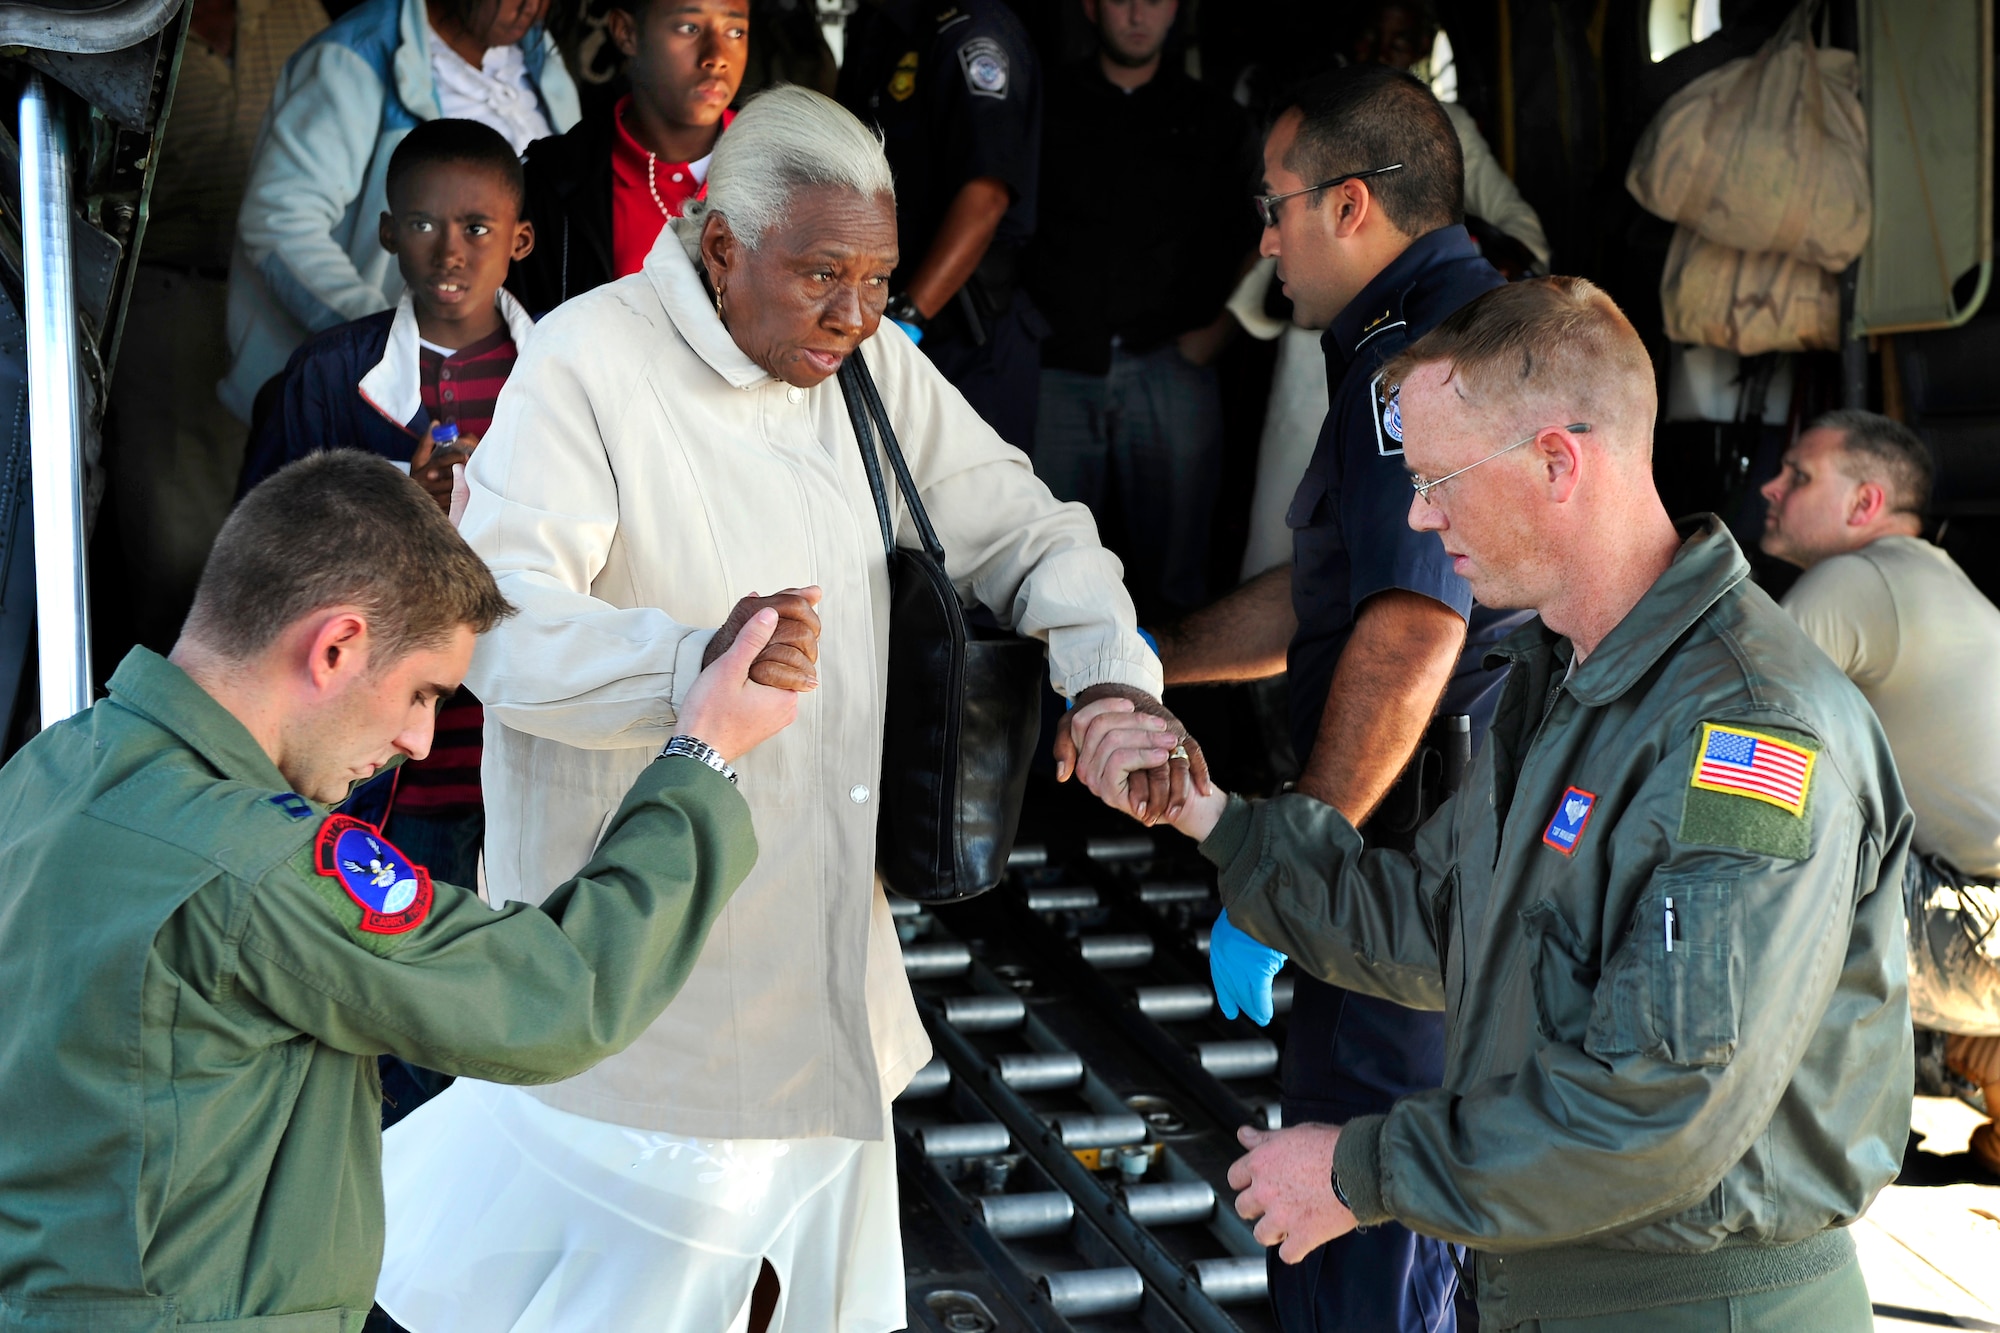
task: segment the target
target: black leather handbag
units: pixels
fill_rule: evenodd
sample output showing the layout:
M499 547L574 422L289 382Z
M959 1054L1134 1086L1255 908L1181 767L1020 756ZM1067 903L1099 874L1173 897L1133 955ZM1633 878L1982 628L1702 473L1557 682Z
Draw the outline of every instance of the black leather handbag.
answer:
M1039 734L1041 682L1047 677L1043 645L1010 633L972 629L948 574L942 545L930 523L868 367L858 352L847 358L838 375L870 484L889 564L891 611L877 856L883 880L900 896L928 903L951 903L986 892L1000 883L1016 835L1029 766ZM876 441L878 435L922 543L919 549L898 546Z

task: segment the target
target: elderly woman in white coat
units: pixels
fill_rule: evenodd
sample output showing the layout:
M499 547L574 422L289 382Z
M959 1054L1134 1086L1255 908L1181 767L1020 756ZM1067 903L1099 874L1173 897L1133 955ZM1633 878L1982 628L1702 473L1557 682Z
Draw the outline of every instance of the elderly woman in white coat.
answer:
M834 373L848 355L867 358L961 592L1046 646L1054 688L1075 700L1118 694L1159 713L1160 666L1136 630L1132 605L1084 507L1060 503L882 313L897 255L891 175L875 138L829 99L783 87L752 100L717 146L706 202L661 237L641 272L571 301L548 316L514 372L471 470L464 533L521 613L483 640L468 681L486 704L486 883L492 899L529 898L582 865L634 775L673 731L676 703L740 620L730 589L818 585L818 683L793 726L737 765L762 848L760 862L723 913L682 993L638 1043L583 1076L528 1092L462 1081L389 1134L385 1164L390 1221L381 1303L415 1332L569 1329L715 1330L749 1327L752 1290L771 1329L859 1332L905 1326L890 1101L930 1057L874 863L890 602L886 561L867 477ZM1182 791L1186 759L1164 773Z

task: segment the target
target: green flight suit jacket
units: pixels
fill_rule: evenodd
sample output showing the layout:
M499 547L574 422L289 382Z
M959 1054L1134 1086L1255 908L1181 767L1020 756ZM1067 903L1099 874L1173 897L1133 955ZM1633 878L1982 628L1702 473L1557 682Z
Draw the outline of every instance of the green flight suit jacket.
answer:
M1218 864L1229 920L1317 977L1448 1017L1444 1086L1347 1124L1336 1150L1336 1175L1360 1225L1390 1221L1477 1250L1482 1325L1502 1330L1528 1319L1574 1318L1769 1289L1815 1279L1851 1260L1847 1225L1898 1172L1908 1130L1913 1063L1900 880L1913 825L1886 741L1866 700L1758 587L1726 529L1707 518L1644 598L1570 676L1570 645L1534 620L1490 655L1513 663L1488 739L1459 793L1422 828L1413 853L1369 849L1334 809L1300 795L1231 805L1201 849Z
M376 1057L387 1052L444 1072L515 1084L550 1082L579 1072L635 1040L678 991L718 913L757 856L748 807L727 779L692 759L658 759L639 777L585 869L540 905L491 909L469 891L438 883L427 916L403 933L370 933L342 882L315 869L314 844L327 812L297 797L246 729L178 668L142 648L120 665L105 701L39 734L0 773L0 1331L150 1333L190 1325L239 1333L355 1333L372 1303L384 1236Z

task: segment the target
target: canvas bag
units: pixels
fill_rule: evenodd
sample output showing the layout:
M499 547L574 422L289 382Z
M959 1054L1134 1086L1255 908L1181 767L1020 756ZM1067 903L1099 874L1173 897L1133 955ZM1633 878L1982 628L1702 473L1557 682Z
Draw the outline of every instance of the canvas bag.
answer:
M1709 242L1747 252L1791 256L1837 272L1858 258L1869 236L1872 208L1866 129L1855 54L1815 47L1810 24L1817 0L1806 0L1756 55L1728 63L1690 82L1666 102L1642 136L1627 175L1627 189L1648 211L1693 230Z
M1746 357L1772 351L1833 350L1839 346L1839 295L1836 277L1818 265L1778 253L1750 253L1708 242L1685 227L1677 227L1660 284L1666 334L1672 341L1724 348Z

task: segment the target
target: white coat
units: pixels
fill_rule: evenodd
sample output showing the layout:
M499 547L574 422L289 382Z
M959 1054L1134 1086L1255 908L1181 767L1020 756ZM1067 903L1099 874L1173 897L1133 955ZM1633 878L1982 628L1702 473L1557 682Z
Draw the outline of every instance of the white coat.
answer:
M461 529L521 612L482 639L467 682L485 704L486 877L491 898L535 901L582 866L630 783L675 730L675 706L693 682L712 632L742 595L816 583L824 589L819 688L804 697L797 723L736 764L755 822L761 858L717 923L683 992L634 1046L582 1076L534 1091L552 1106L631 1127L723 1138L885 1137L887 1103L929 1057L874 864L889 605L886 560L863 466L836 380L803 390L771 378L733 343L671 228L638 273L575 298L543 319L500 398L494 423L470 465L471 502ZM1060 503L889 320L863 347L959 587L1021 633L1047 642L1053 684L1065 696L1106 681L1159 692L1160 665L1136 633L1133 606L1084 506ZM898 510L899 540L916 545L906 511Z

